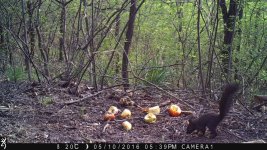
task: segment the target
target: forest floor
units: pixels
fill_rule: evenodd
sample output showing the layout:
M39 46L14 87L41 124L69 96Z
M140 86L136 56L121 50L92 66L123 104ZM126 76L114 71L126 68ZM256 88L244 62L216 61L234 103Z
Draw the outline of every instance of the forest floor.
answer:
M161 107L161 111L157 118L156 123L151 124L145 123L143 119L145 115L138 107L132 106L124 106L120 104L119 99L123 97L122 90L116 87L104 90L92 96L92 92L89 87L77 96L68 93L68 89L57 85L35 85L27 83L14 84L3 80L0 84L0 104L1 108L0 113L0 136L7 136L8 142L21 143L64 143L68 142L83 143L101 142L118 143L239 143L248 141L261 139L267 142L267 121L266 114L261 113L251 110L252 114L240 104L235 103L229 114L218 126L218 136L212 140L206 136L199 137L195 134L186 134L186 122L190 117L190 115L182 115L178 117L170 117L167 112L168 105ZM129 98L142 107L150 107L162 104L169 100L173 103L178 104L183 111L187 107L177 100L156 89L151 88L147 89L142 89L131 92ZM189 90L175 90L168 91L193 107L197 115L207 112L218 112L217 108L218 101L210 100L206 103L205 110L199 102L199 98L200 92ZM117 106L121 110L128 107L132 112L132 116L130 119L122 119L118 116L114 121L104 121L103 116L111 105ZM124 120L127 120L132 123L133 127L131 131L125 131L121 125Z

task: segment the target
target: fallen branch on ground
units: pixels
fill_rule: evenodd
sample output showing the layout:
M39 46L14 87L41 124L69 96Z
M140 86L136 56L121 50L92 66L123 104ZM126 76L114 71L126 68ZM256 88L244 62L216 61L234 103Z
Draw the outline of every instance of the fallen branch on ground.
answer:
M133 75L134 77L140 80L145 82L161 91L167 94L171 97L177 100L188 107L192 109L194 108L191 106L186 102L181 99L177 98L176 96L160 87L146 80L139 77L134 74Z
M103 91L104 90L100 91L94 94L88 96L81 99L74 100L62 103L67 105L71 104L83 101L98 95L103 92Z

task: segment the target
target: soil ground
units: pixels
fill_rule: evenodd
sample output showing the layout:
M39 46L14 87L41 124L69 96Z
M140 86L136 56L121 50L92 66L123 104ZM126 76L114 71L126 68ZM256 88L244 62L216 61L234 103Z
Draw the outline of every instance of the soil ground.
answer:
M14 84L10 82L4 81L0 83L0 105L9 108L0 110L0 136L4 136L8 138L8 142L21 143L64 143L68 142L83 143L101 142L118 143L237 143L261 139L266 142L267 138L267 127L266 114L261 113L251 110L252 114L240 104L235 103L227 117L222 121L218 127L218 136L211 140L207 135L200 137L195 134L186 134L186 122L190 117L190 115L182 115L178 117L170 117L167 112L168 105L161 108L161 112L157 117L156 123L150 124L144 122L145 113L135 106L124 106L120 104L119 99L121 95L119 88L113 88L105 90L98 94L92 97L86 98L93 93L90 89L83 91L79 97L68 93L68 89L55 85L35 85L27 83ZM150 107L158 105L172 99L172 102L178 104L183 110L187 107L178 101L155 89L150 88L133 91L130 98L138 105L144 107ZM199 92L190 90L174 90L170 92L192 106L197 115L207 112L218 112L217 106L219 101L212 100L208 100L208 105L204 106L199 103ZM121 110L127 108L132 111L132 116L130 119L122 119L118 117L113 121L104 121L103 116L111 105L117 106ZM132 123L133 129L129 131L125 131L120 124L125 120L127 120ZM84 100L69 104L65 103L82 99Z

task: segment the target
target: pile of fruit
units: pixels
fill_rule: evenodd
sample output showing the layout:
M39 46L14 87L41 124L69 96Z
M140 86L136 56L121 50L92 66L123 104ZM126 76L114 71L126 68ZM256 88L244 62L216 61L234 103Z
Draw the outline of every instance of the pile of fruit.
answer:
M147 114L144 117L144 121L147 123L155 123L157 120L157 115L161 114L160 113L160 107L158 106L153 106L155 107L144 108L141 110ZM118 115L120 111L116 106L110 106L107 112L105 113L104 118L105 121L111 121L115 120L116 116L118 116ZM170 106L169 104L167 111L170 117L177 117L181 115L182 111L180 107L179 106L175 104L171 104ZM128 119L131 118L132 114L130 110L128 109L124 109L120 114L120 118L124 119ZM122 127L126 130L128 131L132 129L132 124L128 121L123 121L122 123Z

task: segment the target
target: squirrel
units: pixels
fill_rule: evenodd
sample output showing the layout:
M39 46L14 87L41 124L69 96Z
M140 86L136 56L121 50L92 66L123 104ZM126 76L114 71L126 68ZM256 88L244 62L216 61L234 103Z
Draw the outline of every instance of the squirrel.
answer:
M239 87L240 86L236 83L231 83L226 85L222 94L219 104L219 114L211 113L204 114L204 115L196 119L189 119L189 120L186 133L189 134L196 130L201 133L200 134L200 135L204 135L206 130L206 126L209 129L210 133L210 138L215 138L217 135L216 129L218 125L223 119L229 111L233 103L233 95L238 91Z

